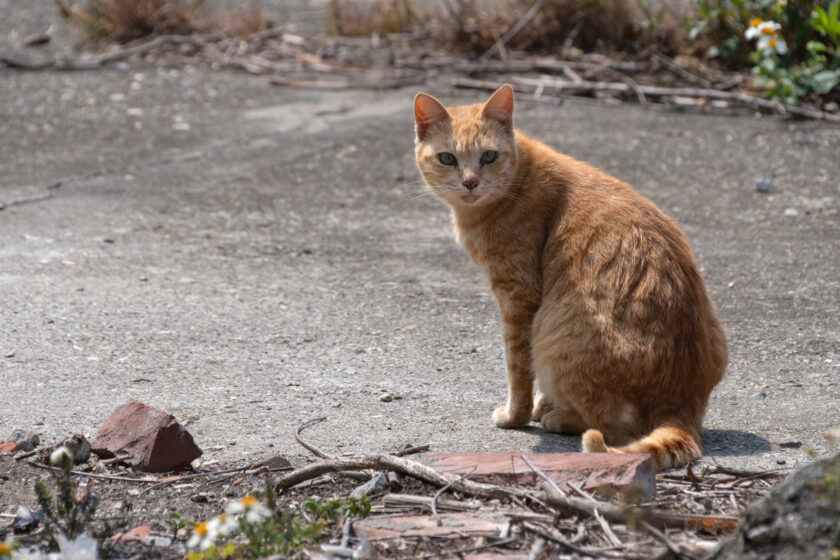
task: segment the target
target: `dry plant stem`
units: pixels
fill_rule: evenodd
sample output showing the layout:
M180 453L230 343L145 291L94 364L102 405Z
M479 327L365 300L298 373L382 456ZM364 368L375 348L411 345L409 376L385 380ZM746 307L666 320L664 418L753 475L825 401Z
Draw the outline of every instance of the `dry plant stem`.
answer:
M37 448L30 451L24 453L20 453L16 455L15 456L15 461L20 461L29 457L33 456L39 452L42 448Z
M442 526L442 522L437 512L437 502L441 495L455 483L464 480L476 470L477 466L472 468L469 472L462 475L457 479L449 482L437 491L431 501L431 512L436 521L437 526Z
M606 551L590 552L577 546L555 534L550 528L540 526L529 522L524 522L522 525L525 530L545 539L559 545L567 550L587 557L598 558L602 557L607 558L618 558L623 559L632 558L624 554L619 554L607 553Z
M734 469L715 464L715 469L705 469L703 473L705 476L711 474L722 474L735 477L752 479L757 478L767 478L778 477L782 472L792 470L791 468L781 469L776 469L764 471L753 471Z
M709 88L713 86L712 82L704 78L698 76L684 69L663 55L654 52L650 56L667 69L677 75L683 78L698 84L699 85L704 88Z
M99 463L103 465L108 465L116 463L122 462L131 457L131 455L127 453L122 453L108 459L99 460Z
M148 478L137 478L108 475L72 470L70 474L87 477L106 480L119 481L137 483L158 483L160 479ZM60 468L41 464L34 461L27 461L26 464L38 468L56 472L63 470Z
M698 515L672 513L664 511L640 508L623 508L609 503L558 495L550 486L546 485L546 494L543 498L546 504L561 511L572 511L594 517L596 509L607 521L626 524L631 524L637 520L643 520L658 528L671 527L689 529L707 528L713 531L732 532L737 526L738 518L730 516Z
M318 417L307 421L300 425L296 430L294 435L295 439L298 443L318 457L329 459L334 457L326 453L317 447L305 441L302 437L301 432L305 429L311 426L325 421L328 417Z
M513 497L527 497L529 493L519 488L509 488L487 484L477 483L466 480L459 480L456 476L440 472L415 461L384 454L371 454L351 457L344 457L325 460L298 469L275 480L275 485L278 490L288 488L324 474L350 470L362 470L369 469L399 472L438 486L443 486L451 482L451 489L481 498L494 499L505 499Z
M490 548L503 546L517 541L517 538L509 538L480 545L442 552L438 552L417 556L403 557L407 560L422 560L434 558L453 557L463 557L462 555L467 553L480 551Z
M686 466L686 476L690 481L694 483L699 483L703 481L695 475L693 471L694 463L693 461L689 461Z
M546 484L559 496L565 497L566 493L558 487L554 481L549 478L546 474L535 466L525 455L520 455L521 458L532 471L545 481Z
M489 49L478 59L481 61L486 60L498 51L503 51L505 44L522 30L537 14L542 7L542 0L537 0L518 22L513 26Z
M420 453L427 451L431 448L429 444L423 444L425 445L415 446L396 451L391 454L398 457L402 457L413 454Z
M682 550L663 533L645 521L640 521L640 525L655 539L660 542L674 555L679 558L687 558L691 560L696 560L693 556L688 554Z
M284 78L280 76L272 76L269 80L272 84L277 85L306 89L329 90L364 89L390 89L402 87L410 85L418 85L424 82L426 78L424 73L411 76L391 78L367 79L355 82L349 80L335 81L323 81L295 80Z
M840 123L840 115L829 114L819 110L802 107L796 107L738 92L722 91L716 89L700 88L671 88L667 87L639 85L638 90L647 95L660 96L685 96L731 100L739 101L746 104L776 111L783 114L791 114L832 121ZM546 87L559 90L596 91L604 91L627 92L631 87L625 83L607 82L570 82L548 76L538 79L513 77L514 82L525 85Z
M674 88L640 85L640 90L647 95L658 96L680 96L722 99L741 102L747 105L772 110L782 114L789 114L840 123L840 114L832 114L811 108L791 106L743 93L699 88ZM537 88L548 88L558 91L575 91L582 92L601 91L628 92L631 88L626 83L585 81L579 82L560 80L547 76L539 79L511 77L512 85L515 91L532 94ZM498 86L498 82L486 80L457 79L452 82L453 86L494 91Z
M597 509L594 510L594 515L596 519L601 526L605 534L612 545L617 546L624 546L620 539L616 536L611 527L607 521L604 517L600 515Z

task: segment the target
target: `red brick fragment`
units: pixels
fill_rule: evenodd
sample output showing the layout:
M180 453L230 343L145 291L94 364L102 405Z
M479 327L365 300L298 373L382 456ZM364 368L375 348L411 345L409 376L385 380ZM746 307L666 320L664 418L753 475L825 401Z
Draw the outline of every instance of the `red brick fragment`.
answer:
M646 497L655 494L655 472L653 464L648 454L578 453L537 453L503 452L499 453L446 453L425 455L420 460L425 464L438 470L455 473L468 472L474 469L468 477L472 481L498 484L539 485L539 478L521 458L523 454L538 468L562 488L571 483L588 491L599 491L607 494L639 488Z
M151 532L151 528L147 525L143 525L134 528L124 533L113 536L111 541L118 542L118 541L125 542L129 542L133 541L140 542L144 542Z
M18 451L18 445L14 442L5 442L0 444L0 453L14 453Z
M178 423L174 416L132 400L116 408L100 429L91 447L94 454L104 458L109 458L121 454L129 454L126 462L140 470L148 472L168 472L183 469L202 454L189 432Z

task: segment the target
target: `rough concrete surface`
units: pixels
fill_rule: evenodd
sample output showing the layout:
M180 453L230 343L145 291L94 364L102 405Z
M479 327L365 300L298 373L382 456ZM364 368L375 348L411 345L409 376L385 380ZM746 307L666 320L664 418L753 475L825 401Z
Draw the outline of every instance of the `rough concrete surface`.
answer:
M536 429L502 430L491 425L490 414L504 399L503 352L495 302L481 273L455 244L446 208L423 192L412 160L413 130L411 103L415 90L321 92L279 88L260 78L196 68L166 69L134 66L73 73L0 71L0 333L0 439L15 428L35 429L46 444L79 432L91 438L115 407L131 398L174 414L193 433L207 460L233 461L282 454L291 458L308 455L292 438L296 425L318 415L330 418L307 431L307 437L329 452L394 450L406 443L431 443L433 451L574 451L580 440ZM627 181L658 204L686 231L729 336L730 362L725 379L711 397L704 436L706 459L740 467L775 467L810 460L806 448L826 453L824 432L840 423L840 215L840 128L773 117L688 115L630 106L612 107L569 102L560 107L519 100L515 116L518 127ZM14 0L0 0L0 50L32 56L19 40L56 19L50 8L13 8ZM481 95L431 83L425 88L451 103L473 102ZM757 192L757 179L771 179L771 193ZM388 403L379 399L384 390L396 397Z

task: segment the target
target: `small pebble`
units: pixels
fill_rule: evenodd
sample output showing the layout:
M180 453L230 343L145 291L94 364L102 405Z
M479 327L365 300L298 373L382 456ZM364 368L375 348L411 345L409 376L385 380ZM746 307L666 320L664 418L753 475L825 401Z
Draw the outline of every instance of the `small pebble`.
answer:
M212 492L201 492L190 497L192 501L198 503L214 503L218 501L216 494Z
M379 400L383 402L391 402L394 400L394 396L391 394L386 392L380 395Z
M756 182L756 190L761 193L768 193L771 191L772 185L771 181L767 179L758 179Z
M783 215L789 217L795 217L799 215L799 211L796 208L790 207L786 209L785 209Z

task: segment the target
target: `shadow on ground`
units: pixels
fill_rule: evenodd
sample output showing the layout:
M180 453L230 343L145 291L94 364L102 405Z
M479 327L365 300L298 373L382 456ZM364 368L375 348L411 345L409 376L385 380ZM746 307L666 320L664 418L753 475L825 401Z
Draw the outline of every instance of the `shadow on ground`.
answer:
M772 451L772 445L767 439L755 434L739 430L717 429L705 429L703 433L703 440L704 456L710 457L754 455ZM516 430L525 433L538 436L540 441L531 447L531 453L546 453L580 451L580 438L576 436L548 433L544 432L539 428L533 426Z
M719 456L752 455L772 451L772 446L768 440L755 434L739 430L715 429L708 429L703 431L704 456Z

